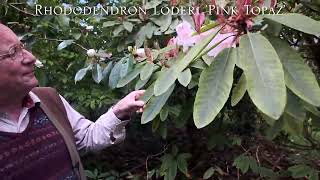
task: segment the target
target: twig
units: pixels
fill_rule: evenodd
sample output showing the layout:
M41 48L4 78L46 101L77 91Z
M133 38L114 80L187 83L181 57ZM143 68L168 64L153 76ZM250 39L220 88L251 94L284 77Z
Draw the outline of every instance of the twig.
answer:
M13 8L20 12L24 13L28 15L30 15L34 17L38 17L38 15L30 13L19 8L13 5L13 3L9 3L8 5Z
M258 161L259 166L261 166L261 165L258 154L259 152L259 147L261 146L258 146L256 150L256 154L255 152L257 163Z
M51 41L63 42L64 40L55 39L45 38L39 38L39 39ZM76 45L86 51L88 50L88 49L81 45L75 42L72 42L72 44Z
M239 168L237 168L237 179L240 180L240 175Z
M274 171L276 167L275 165L277 165L280 161L282 157L281 155L276 161L273 166L272 169Z
M146 159L145 164L147 175L147 180L148 178L148 160L151 158L156 157L166 152L168 148L167 145L163 148L165 149L159 153L152 155L148 156Z
M278 170L282 170L282 168L268 158L262 154L262 158L265 160L275 168L280 169Z

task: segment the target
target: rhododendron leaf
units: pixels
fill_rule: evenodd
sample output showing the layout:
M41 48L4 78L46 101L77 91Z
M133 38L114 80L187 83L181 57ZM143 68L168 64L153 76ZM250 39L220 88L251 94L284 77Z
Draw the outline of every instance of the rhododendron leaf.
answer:
M299 98L290 91L288 89L287 94L287 103L285 108L285 112L291 116L302 121L304 121L306 116L306 111L303 106L304 105L300 102Z
M123 24L124 28L129 32L133 32L132 31L134 25L130 22L126 21L124 21Z
M202 60L198 60L193 63L189 65L191 66L189 67L193 67L198 69L202 69L202 70L208 67L208 65Z
M141 80L145 80L149 78L152 74L154 68L154 64L152 63L146 63L142 69L140 74L140 78Z
M265 20L268 25L266 31L269 34L277 37L279 36L282 29L282 24L279 23L269 19L267 19Z
M150 22L146 24L147 25L142 26L138 32L135 36L135 44L137 48L140 48L143 44L146 39L147 38L151 38L156 28L153 24L153 23Z
M284 131L292 135L302 135L303 129L303 121L298 119L297 119L289 114L285 112L282 117L283 117L283 127L282 127Z
M135 90L138 90L145 86L149 80L151 76L147 79L146 80L142 80L139 78L137 83L135 85Z
M175 84L173 84L166 92L159 96L153 96L148 103L147 103L141 118L141 123L144 124L149 122L153 120L160 112L162 108L165 104L169 97L172 93L175 87Z
M301 14L295 13L289 13L287 14L277 14L279 15L272 14L268 15L264 15L265 18L270 19L274 21L282 24L289 27L305 33L314 35L319 36L320 36L320 22L313 19L309 17L305 16Z
M116 63L114 67L113 67L109 76L109 85L112 89L116 87L121 77L120 76L121 66L122 64L122 60L120 60L120 61Z
M243 73L240 78L239 81L235 87L232 92L231 101L231 105L233 106L237 105L240 100L242 99L245 94L246 90L246 83L247 85L246 79L244 73Z
M199 81L199 88L196 95L194 107L194 121L197 128L201 128L207 125L214 120L216 116L220 111L223 107L229 97L230 91L232 87L233 79L233 72L236 60L234 53L233 48L223 50L219 55L218 55L210 66L202 72Z
M182 72L181 73L178 78L179 83L185 87L187 87L191 80L192 76L190 69L189 68L187 69Z
M286 89L285 85L284 74L280 60L276 52L273 47L270 43L265 37L258 33L249 33L241 37L239 51L240 56L247 82L247 90L254 104L264 113L274 119L278 119L281 115L284 109L286 102Z
M102 75L104 79L107 75L109 75L109 74L111 71L113 67L113 63L110 61L107 65L102 72Z
M158 0L160 1L156 0L158 1L151 1L146 3L145 8L148 9L153 9L157 7L157 6L161 4L162 1Z
M208 36L191 48L189 52L184 56L180 57L177 58L177 63L173 65L173 67L162 73L161 73L160 77L156 80L155 88L155 92L154 92L156 96L160 95L166 91L176 80L180 74L207 46L216 35L217 35L218 31L215 33L213 33Z
M150 20L154 22L154 23L160 27L161 32L163 32L167 30L171 24L172 20L172 18L171 14L167 14L169 15L163 15L159 17L154 18L150 18Z
M270 36L269 40L277 52L283 65L284 70L285 74L285 78L286 86L302 99L311 104L315 106L320 106L320 88L317 81L315 76L309 66L305 64L303 58L293 49L292 49L288 43L284 41L277 38L271 38Z
M120 24L118 22L114 21L107 21L103 23L103 27L109 27L114 26Z
M118 88L122 87L126 85L134 79L139 75L143 66L140 64L138 64L134 69L129 72L128 73L127 75L120 79L117 85L117 89Z
M92 76L93 80L97 83L101 83L100 82L103 78L102 73L103 69L101 68L100 64L96 63L98 64L94 64L92 70Z
M203 33L214 28L218 26L220 24L216 21L212 22L201 27L200 29L200 33ZM193 35L194 35L197 33L195 32Z
M63 41L58 45L57 50L61 50L72 44L74 41L75 40L65 40Z
M122 60L123 58L123 62L121 66L120 73L120 77L122 78L126 76L128 72L130 72L132 70L133 64L133 60L131 58L127 57L123 57Z
M119 36L120 33L125 29L123 25L120 25L116 27L113 31L113 36Z
M89 69L92 68L92 65L89 66L81 69L76 73L74 80L75 80L75 83L78 81L82 80L86 74Z
M140 100L141 100L147 103L151 98L153 95L154 93L153 89L154 91L154 83L150 85L145 91L145 92L141 98L140 96Z
M209 56L206 54L202 56L203 61L204 61L209 67L210 65L213 61L215 58L213 56Z

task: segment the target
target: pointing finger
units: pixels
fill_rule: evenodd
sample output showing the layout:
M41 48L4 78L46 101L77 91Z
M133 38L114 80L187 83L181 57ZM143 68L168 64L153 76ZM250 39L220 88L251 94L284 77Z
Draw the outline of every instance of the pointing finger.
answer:
M139 91L134 91L135 96L135 100L136 100L140 99L141 95L142 97L145 92L145 90L137 90Z
M133 105L138 107L142 107L146 104L145 103L144 101L139 101L141 100L133 102Z

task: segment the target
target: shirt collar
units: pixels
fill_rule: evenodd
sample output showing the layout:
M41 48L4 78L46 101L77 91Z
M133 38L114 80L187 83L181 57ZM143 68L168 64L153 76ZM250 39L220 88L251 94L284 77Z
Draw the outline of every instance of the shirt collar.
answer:
M33 107L41 105L40 104L40 100L38 96L32 92L30 91L27 96L23 99L22 105L24 108L28 108L29 109ZM0 119L7 119L7 113L0 112Z
M32 92L31 93L31 90L25 98L23 102L23 106L27 108L30 108L36 105L39 105L40 104L40 100L38 96Z

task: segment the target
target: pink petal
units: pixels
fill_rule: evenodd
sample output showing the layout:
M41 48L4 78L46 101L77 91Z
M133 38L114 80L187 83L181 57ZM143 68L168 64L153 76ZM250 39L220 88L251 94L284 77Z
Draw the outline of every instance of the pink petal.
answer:
M199 7L196 7L196 11L193 15L192 17L195 25L195 28L198 33L200 33L200 29L203 24L205 20L205 16L204 12L202 12L200 13Z
M177 44L183 46L184 52L189 49L187 48L190 47L194 45L195 41L193 36L191 35L196 31L194 31L189 23L184 21L176 27L177 37Z
M227 48L236 47L236 42L234 41L235 37L235 33L228 33L222 34L218 33L216 37L210 42L209 47L211 47L217 43L221 41L223 41L222 42L208 53L208 56L215 56L219 54L223 49ZM223 40L224 39L226 40Z

